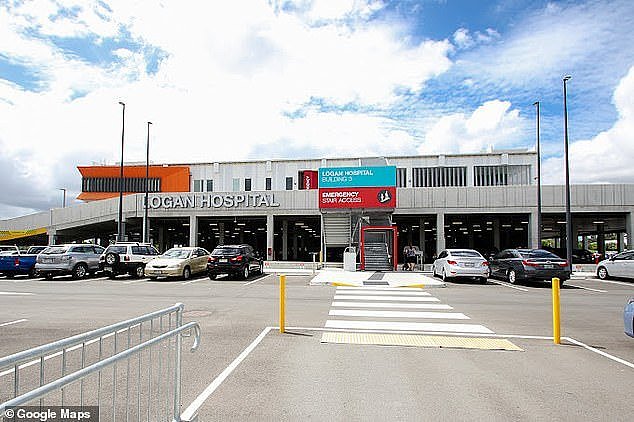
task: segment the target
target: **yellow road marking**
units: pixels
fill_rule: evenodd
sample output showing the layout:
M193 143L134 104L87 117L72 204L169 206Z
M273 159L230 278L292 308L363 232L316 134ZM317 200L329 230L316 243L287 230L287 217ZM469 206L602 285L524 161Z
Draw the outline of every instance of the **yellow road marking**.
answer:
M484 338L458 337L421 335L385 334L367 333L330 332L325 332L322 336L321 343L351 344L405 346L424 347L453 348L469 349L523 351L522 349L506 339Z

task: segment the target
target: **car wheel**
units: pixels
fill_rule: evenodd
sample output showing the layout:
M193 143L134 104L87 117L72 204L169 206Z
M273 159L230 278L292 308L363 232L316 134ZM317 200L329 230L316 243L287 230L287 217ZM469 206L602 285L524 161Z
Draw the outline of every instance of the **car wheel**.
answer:
M138 265L140 266L135 267L133 276L136 278L142 278L144 275L144 266L142 265Z
M249 275L250 275L249 266L247 265L246 264L242 272L241 277L241 278L245 280L248 279Z
M152 276L148 278L152 281L157 281L158 277L154 276Z
M507 274L507 278L510 283L512 284L516 284L517 282L516 274L515 270L509 270Z
M44 277L46 280L51 280L53 277L51 273L46 273L45 272Z
M183 271L182 275L182 279L184 280L188 280L189 279L191 275L191 271L189 267L187 266L186 266Z
M36 278L38 275L38 271L34 268L33 268L29 271L28 276L30 278Z
M604 280L608 279L609 277L609 275L607 269L604 267L602 266L597 269L597 275L599 279Z
M479 280L480 283L483 284L487 284L488 279L486 278L488 277L481 277Z
M211 280L215 280L217 276L215 275L217 274L208 274L209 279Z
M78 280L76 279L81 279L85 277L87 273L87 268L85 264L81 263L79 263L73 268L72 273L72 278Z
M119 262L119 258L118 254L112 253L108 253L105 257L105 263L110 266L114 265Z

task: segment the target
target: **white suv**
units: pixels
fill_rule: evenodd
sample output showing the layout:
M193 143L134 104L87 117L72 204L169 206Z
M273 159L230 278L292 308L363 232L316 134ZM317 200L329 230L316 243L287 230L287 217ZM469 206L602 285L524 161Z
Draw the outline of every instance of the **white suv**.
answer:
M158 256L159 252L149 243L129 242L117 242L106 249L100 258L100 267L111 279L120 274L130 274L132 277L139 278L144 276L145 265L151 260Z

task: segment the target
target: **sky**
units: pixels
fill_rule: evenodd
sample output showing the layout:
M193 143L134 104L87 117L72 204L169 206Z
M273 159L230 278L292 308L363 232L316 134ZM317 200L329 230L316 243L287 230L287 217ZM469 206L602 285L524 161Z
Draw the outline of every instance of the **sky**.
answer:
M183 163L260 159L448 154L510 149L536 149L536 101L540 102L544 184L563 183L563 76L570 75L567 87L571 179L573 183L634 183L634 153L634 2L627 0L546 1L542 0L250 0L246 1L0 0L0 219L62 206L63 187L71 204L82 188L78 165L119 163L123 108L118 101L125 102L125 162L144 162L148 121L152 121L150 154L152 163Z

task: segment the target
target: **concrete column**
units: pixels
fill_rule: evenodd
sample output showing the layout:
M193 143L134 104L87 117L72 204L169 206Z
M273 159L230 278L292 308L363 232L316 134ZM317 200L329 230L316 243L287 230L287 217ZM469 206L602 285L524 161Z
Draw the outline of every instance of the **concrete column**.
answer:
M625 250L625 233L621 232L617 234L617 251L619 252L623 252L621 251Z
M438 256L441 251L445 249L445 230L444 225L445 219L443 213L438 213L436 217L436 248L435 255Z
M48 245L55 245L56 241L56 237L57 237L56 233L56 229L50 228L48 230L47 228L48 241Z
M224 222L220 222L218 223L219 231L219 235L218 244L220 245L224 245L225 231L225 226Z
M587 250L588 248L588 237L587 235L583 235L582 238L582 248Z
M626 214L626 224L627 244L627 249L629 250L634 249L634 212L630 212Z
M274 216L271 214L267 214L266 232L267 234L267 243L266 241L267 246L266 259L269 260L273 260L274 258L273 254L274 248Z
M288 258L288 221L289 220L285 219L282 222L282 260L286 261Z
M166 250L165 239L165 226L159 226L158 231L158 239L159 251L161 251L161 252Z
M196 216L190 216L189 219L189 247L193 247L197 246L198 240L198 221Z
M419 246L420 250L424 253L424 258L426 259L427 258L427 254L425 250L426 239L426 235L424 223L424 219L420 217L419 222Z
M499 218L494 218L493 221L493 240L494 246L499 252L501 249L500 226L500 223Z
M538 226L538 212L534 212L530 214L528 230L529 230L528 237L528 248L541 248L541 245L538 244L539 232L540 228Z
M603 256L605 256L605 244L604 225L602 224L597 224L597 251Z
M293 259L293 260L297 260L298 258L298 235L296 230L294 230L292 243Z

